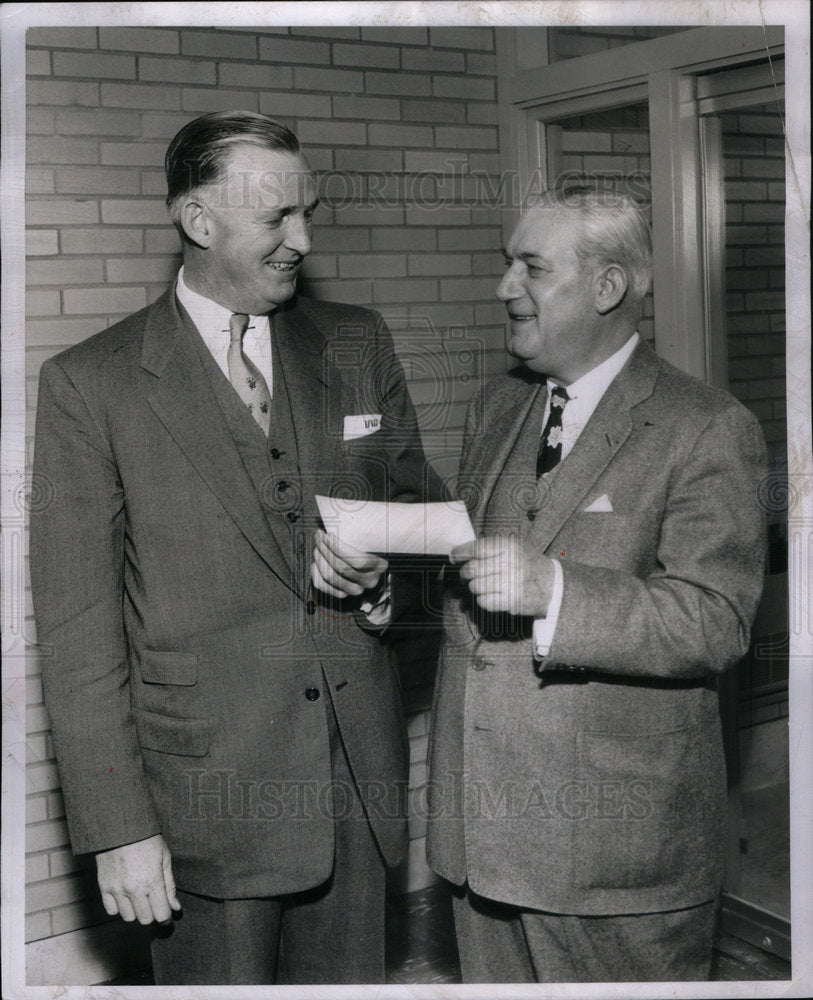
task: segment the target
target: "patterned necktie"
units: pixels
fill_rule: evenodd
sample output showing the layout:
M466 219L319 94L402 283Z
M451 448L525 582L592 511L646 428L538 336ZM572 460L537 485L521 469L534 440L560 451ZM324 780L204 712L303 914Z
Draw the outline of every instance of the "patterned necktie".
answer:
M558 386L551 391L550 412L545 427L541 436L538 450L536 472L537 478L550 471L560 462L562 451L562 421L563 409L569 398L565 388Z
M270 424L270 406L271 398L266 381L257 368L245 354L242 345L243 336L248 326L249 316L244 314L233 314L230 319L230 342L227 353L227 364L231 383L266 436L268 435Z

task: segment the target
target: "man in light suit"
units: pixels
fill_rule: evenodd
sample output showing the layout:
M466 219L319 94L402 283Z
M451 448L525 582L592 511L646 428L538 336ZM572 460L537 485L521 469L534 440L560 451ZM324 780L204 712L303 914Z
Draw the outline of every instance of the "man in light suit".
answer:
M428 856L435 870L455 885L454 912L465 982L546 982L703 979L709 976L715 901L721 885L726 800L716 677L745 654L763 579L763 519L757 497L765 450L757 421L737 401L662 362L635 332L652 271L648 225L630 198L586 187L547 194L522 217L505 250L507 271L496 293L508 311L507 347L521 365L490 383L469 408L460 481L479 538L451 552L461 577L447 596L445 639L431 730Z
M45 686L74 852L94 852L106 912L156 927L152 959L157 983L383 982L384 867L399 862L405 847L403 796L408 752L397 683L381 633L398 595L385 559L343 545L320 528L315 494L410 501L422 494L424 462L415 416L389 334L377 313L296 296L297 274L311 247L311 219L318 200L313 176L292 132L262 115L235 112L206 115L186 125L167 149L168 207L183 240L184 263L175 285L151 306L57 356L42 366L34 473L53 484L54 502L32 519L31 569Z

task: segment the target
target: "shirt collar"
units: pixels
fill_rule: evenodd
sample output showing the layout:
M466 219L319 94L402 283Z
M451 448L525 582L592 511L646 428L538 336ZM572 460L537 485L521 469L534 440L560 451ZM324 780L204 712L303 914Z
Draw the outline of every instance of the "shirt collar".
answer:
M566 387L569 399L580 399L598 402L606 391L612 381L616 377L632 354L639 341L639 335L636 331L621 348L608 358L597 366ZM548 378L547 386L550 392L557 384Z
M229 323L233 312L214 301L192 290L184 281L184 269L182 265L177 276L176 293L179 301L187 312L204 339L218 338L223 333L229 334ZM267 329L268 318L264 316L249 316L249 326L256 330Z

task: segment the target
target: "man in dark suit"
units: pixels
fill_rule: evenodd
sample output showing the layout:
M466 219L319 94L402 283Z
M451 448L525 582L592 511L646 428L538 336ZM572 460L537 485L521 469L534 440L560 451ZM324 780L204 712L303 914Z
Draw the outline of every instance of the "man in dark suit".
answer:
M726 799L716 677L745 654L763 579L763 519L757 497L765 447L755 418L730 396L699 382L659 359L635 333L651 274L650 233L640 210L626 196L584 188L547 194L522 217L505 250L507 271L496 293L508 310L507 347L521 365L488 385L469 409L460 481L479 539L451 552L461 578L447 596L445 640L432 723L428 852L431 865L455 885L455 917L465 982L545 982L703 979L709 975L715 903L722 877Z
M398 596L383 558L348 547L320 529L314 494L411 501L421 496L424 462L415 416L389 334L377 313L295 296L297 276L311 245L311 219L318 200L312 174L292 132L262 115L235 112L206 115L183 128L167 149L168 207L183 240L184 263L175 285L151 306L46 362L40 384L34 473L53 484L54 502L32 519L31 570L40 641L46 651L44 681L74 851L95 853L104 907L128 920L163 924L153 936L153 969L158 983L383 982L384 867L400 861L406 837L402 803L408 755L398 687L381 634Z

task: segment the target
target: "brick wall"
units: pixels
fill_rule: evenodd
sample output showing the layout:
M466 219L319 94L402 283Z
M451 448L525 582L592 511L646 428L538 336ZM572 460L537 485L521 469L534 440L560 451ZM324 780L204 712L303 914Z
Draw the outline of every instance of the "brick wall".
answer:
M784 234L785 195L785 147L781 115L774 109L750 109L721 115L726 201L726 309L730 391L758 416L770 446L783 448L786 436L785 363L785 257Z
M200 112L238 107L270 113L295 129L320 180L324 203L317 212L313 256L305 263L304 286L314 296L375 306L390 323L417 408L427 451L443 475L455 472L465 403L482 378L504 368L503 311L493 296L501 272L499 208L479 195L498 186L495 32L489 28L257 28L33 28L28 32L27 191L27 445L30 458L38 371L44 359L153 301L171 281L179 265L179 242L164 210L163 153L172 134ZM29 663L27 841L27 941L43 939L103 921L92 870L71 857L36 656ZM424 663L408 690L414 783L425 781L426 710L433 680ZM414 888L429 878L423 857L423 823L413 817L411 863L400 886ZM29 599L26 629L34 635Z
M786 439L785 330L785 144L781 116L775 108L755 108L721 115L726 205L726 267L725 276L729 390L758 417L765 434L773 472L787 473ZM788 779L788 632L761 637L758 648L752 648L740 671L739 723L741 731L744 787ZM787 510L781 507L769 511L769 573L787 573ZM777 576L781 586L786 587L785 577Z

